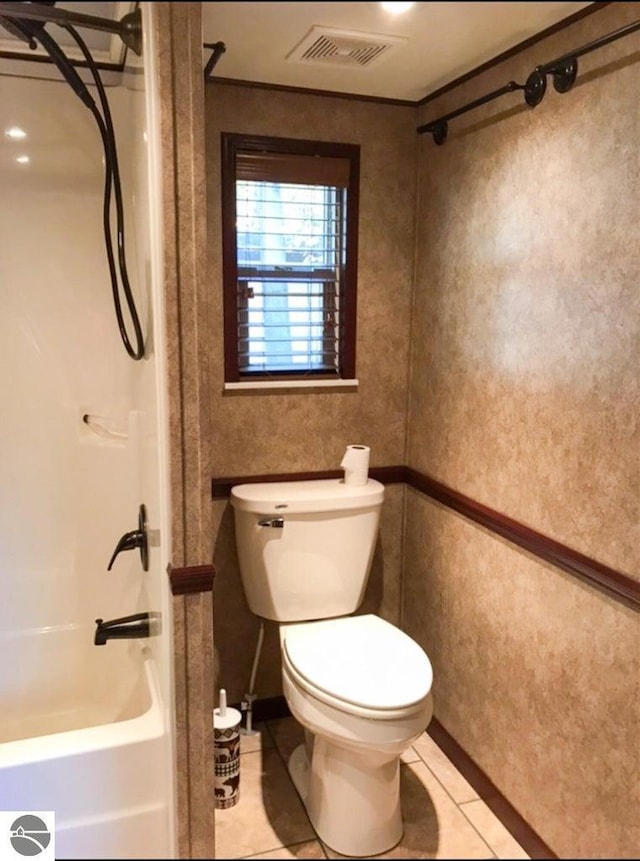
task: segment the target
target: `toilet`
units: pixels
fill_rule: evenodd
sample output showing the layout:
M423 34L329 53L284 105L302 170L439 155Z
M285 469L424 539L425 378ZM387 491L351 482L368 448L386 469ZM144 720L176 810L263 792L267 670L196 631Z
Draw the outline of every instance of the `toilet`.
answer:
M231 491L241 576L249 607L257 616L279 622L283 691L291 712L305 730L305 743L296 749L289 760L289 771L319 838L339 854L365 858L388 850L401 840L403 832L400 799L400 755L425 730L432 716L432 670L428 657L419 645L395 626L373 614L353 615L361 604L372 563L385 487L371 478L362 486L347 485L340 479L237 485Z

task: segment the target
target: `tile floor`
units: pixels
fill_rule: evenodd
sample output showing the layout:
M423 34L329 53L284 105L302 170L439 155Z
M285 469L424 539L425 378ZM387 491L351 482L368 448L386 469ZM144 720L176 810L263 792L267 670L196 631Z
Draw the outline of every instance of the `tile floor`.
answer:
M293 749L304 740L303 730L292 717L256 724L256 735L242 735L240 799L236 807L216 811L216 858L285 859L289 858L318 859L343 857L321 843L313 829L287 771L286 762ZM400 844L377 858L485 859L489 858L524 859L529 857L430 737L425 732L402 757L401 786L405 834Z

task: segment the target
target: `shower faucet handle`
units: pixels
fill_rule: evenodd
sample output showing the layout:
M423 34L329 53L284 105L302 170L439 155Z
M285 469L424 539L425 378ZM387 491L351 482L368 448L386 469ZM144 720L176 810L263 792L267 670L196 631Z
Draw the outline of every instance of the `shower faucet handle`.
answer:
M119 540L114 551L107 567L107 570L111 570L114 562L119 553L123 551L139 548L143 570L147 572L149 567L148 558L148 550L147 527L146 509L143 503L139 506L138 529L124 534Z

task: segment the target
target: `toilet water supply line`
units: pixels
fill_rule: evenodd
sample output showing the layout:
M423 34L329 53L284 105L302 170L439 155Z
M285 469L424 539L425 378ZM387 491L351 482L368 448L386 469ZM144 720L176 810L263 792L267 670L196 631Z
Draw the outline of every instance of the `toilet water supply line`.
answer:
M252 667L249 685L249 689L241 703L241 711L246 711L246 724L244 732L248 735L256 734L252 727L252 706L253 702L256 698L254 691L256 675L264 638L264 620L261 619L256 648Z

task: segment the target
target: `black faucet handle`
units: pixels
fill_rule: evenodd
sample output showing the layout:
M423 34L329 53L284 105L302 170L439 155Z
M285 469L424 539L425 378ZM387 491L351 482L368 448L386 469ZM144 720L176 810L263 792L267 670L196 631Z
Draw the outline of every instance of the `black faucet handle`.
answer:
M119 553L123 551L139 548L143 570L147 571L149 566L148 561L148 551L147 528L146 509L143 503L139 506L138 529L124 534L119 540L114 551L107 567L107 570L111 570L114 562Z
M142 546L143 535L138 529L124 534L119 540L113 553L106 570L111 570L113 563L120 552L127 550L131 550Z

